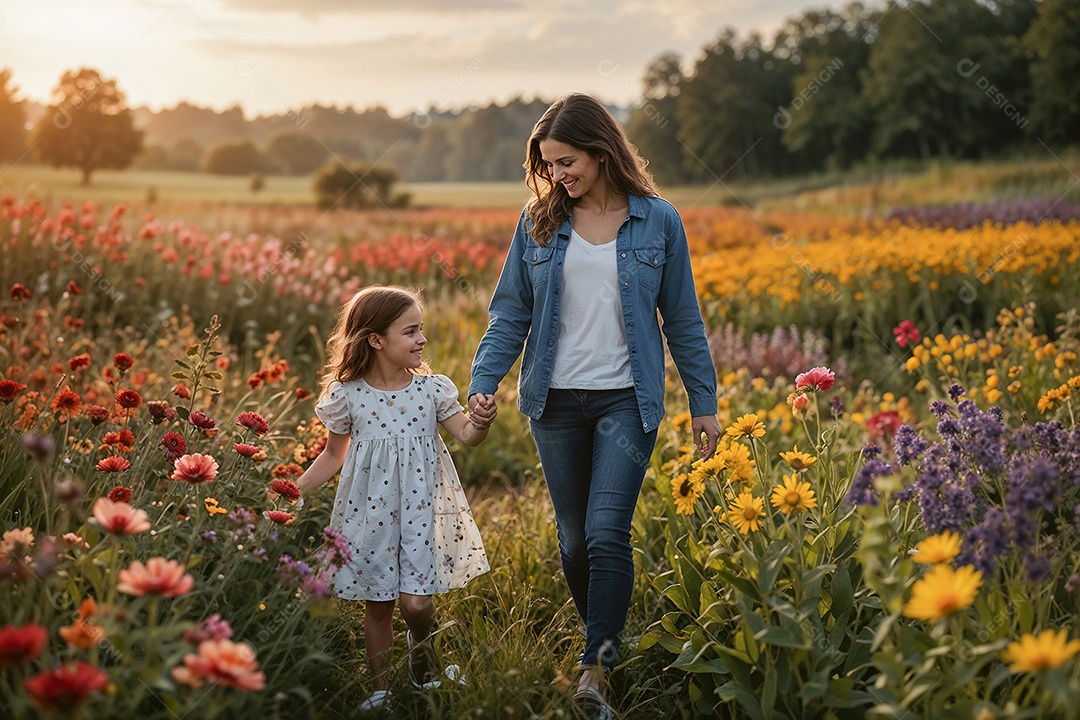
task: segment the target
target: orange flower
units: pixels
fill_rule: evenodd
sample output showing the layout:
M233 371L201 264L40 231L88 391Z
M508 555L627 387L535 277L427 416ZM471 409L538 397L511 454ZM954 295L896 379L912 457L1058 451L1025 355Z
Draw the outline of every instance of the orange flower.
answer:
M181 382L175 385L172 391L173 394L182 399L190 399L191 397L190 391L188 389L185 384Z
M217 476L219 465L210 455L196 454L183 455L174 462L174 471L169 475L170 479L183 481L194 484L212 481Z
M53 411L59 414L60 422L66 422L71 419L78 416L82 410L82 402L79 395L69 388L65 388L56 395L50 406Z
M130 468L131 464L127 459L119 456L109 456L98 462L96 466L97 470L103 472L121 472Z
M235 643L228 639L202 641L199 645L197 654L188 653L183 659L184 665L175 668L170 672L177 682L194 687L201 687L205 680L218 685L251 691L262 690L265 685L265 674L258 671L258 663L253 649L247 643Z
M184 566L177 562L160 557L153 557L148 560L145 566L140 561L134 561L127 569L119 571L117 589L121 592L135 596L150 594L171 598L186 595L194 586L194 579L190 574L186 574Z
M72 625L60 627L59 635L65 640L70 647L78 649L88 649L96 645L106 638L106 634L102 628L89 622L89 618L97 613L97 605L93 598L87 597L82 602L79 609L77 619Z
M92 514L99 525L110 534L119 535L137 534L149 530L151 526L146 512L123 502L115 502L107 498L99 498L95 503L92 510Z
M92 360L89 354L84 352L84 353L73 357L69 359L68 364L69 367L73 372L82 370L90 366Z

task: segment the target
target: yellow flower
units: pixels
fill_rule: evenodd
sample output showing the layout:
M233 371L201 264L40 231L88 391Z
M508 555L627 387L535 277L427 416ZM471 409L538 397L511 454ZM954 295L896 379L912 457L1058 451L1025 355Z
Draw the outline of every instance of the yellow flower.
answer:
M671 420L671 426L676 430L690 429L692 422L692 418L689 412L683 412L674 416Z
M911 618L934 622L971 605L982 582L982 573L971 566L965 566L957 570L945 564L936 565L921 579L914 586L912 596L903 609L903 614Z
M949 531L928 537L917 544L912 560L916 562L935 565L949 562L955 558L959 553L961 545L961 537L956 532Z
M1064 630L1058 631L1048 629L1043 631L1037 636L1030 634L1024 634L1019 641L1010 643L1003 653L1003 659L1010 664L1010 669L1014 672L1032 672L1059 667L1071 659L1080 649L1080 640L1067 641L1068 632Z
M728 472L729 481L733 482L737 480L748 484L752 482L754 473L754 468L749 449L746 445L736 443L736 444L725 447L716 454Z
M771 504L785 514L789 514L794 511L813 509L817 507L817 500L809 482L799 482L796 475L783 475L783 485L775 487L771 499Z
M798 451L797 445L789 452L780 453L780 457L793 469L797 472L808 468L817 462L817 457Z
M756 414L750 413L740 417L726 429L726 436L733 438L740 438L744 437L749 438L760 437L765 434L765 424L761 422Z
M672 495L674 499L677 513L685 515L693 514L696 502L704 492L704 485L697 479L684 473L679 475L672 480Z
M731 504L727 516L728 521L742 534L746 535L761 528L764 511L763 498L754 498L750 492L743 492Z
M217 500L212 497L207 497L204 502L205 507L208 513L212 516L216 514L224 514L228 512L227 509L220 507Z

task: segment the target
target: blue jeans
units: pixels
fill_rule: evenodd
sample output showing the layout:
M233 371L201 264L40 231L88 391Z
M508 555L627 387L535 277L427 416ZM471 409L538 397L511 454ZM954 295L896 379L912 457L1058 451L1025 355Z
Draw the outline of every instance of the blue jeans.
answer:
M562 565L575 604L586 625L586 645L581 665L601 665L612 669L632 596L633 564L630 536L632 517L657 434L644 431L633 387L619 390L584 390L550 389L542 416L530 422L555 513Z

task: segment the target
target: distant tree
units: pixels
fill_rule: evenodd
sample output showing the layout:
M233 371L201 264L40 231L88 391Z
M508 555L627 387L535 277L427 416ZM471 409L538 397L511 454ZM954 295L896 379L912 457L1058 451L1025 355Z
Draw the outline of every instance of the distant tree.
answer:
M1032 112L1033 126L1047 141L1073 143L1080 141L1080 70L1080 5L1074 0L1044 0L1039 4L1037 18L1025 37L1026 43L1036 57L1030 69L1034 93Z
M684 149L679 133L680 126L676 115L682 83L685 79L679 55L674 53L666 53L653 60L646 69L643 80L643 102L632 110L626 129L628 135L639 151L649 162L649 169L659 183L680 183L690 179L682 164Z
M0 73L0 161L9 162L17 161L25 152L25 114L22 100L16 100L17 88L9 84L13 73L8 69L2 69Z
M171 168L175 170L194 172L199 170L204 150L200 144L190 137L182 137L173 144L169 153Z
M251 175L249 179L249 187L252 193L257 193L265 189L266 183L264 175L262 173L256 172Z
M101 169L121 169L129 167L142 150L142 132L134 127L132 114L115 80L103 78L95 69L83 68L76 71L65 71L53 93L53 101L35 127L35 147L42 160L56 167L72 166L82 171L82 185L89 185L93 171Z
M236 141L224 141L216 144L206 151L202 161L202 169L206 172L219 175L248 175L260 171L263 165L263 157L251 140L238 140Z
M147 146L134 162L134 167L141 170L165 170L170 169L171 159L166 149L159 145L154 145Z
M336 160L325 164L315 175L314 188L318 205L323 208L350 208L359 209L375 207L401 207L407 205L409 201L408 194L394 192L393 187L401 177L394 168L378 166L361 161L347 164Z
M279 171L285 175L309 175L323 165L331 153L326 146L316 138L306 133L291 131L284 131L273 135L266 146L265 157L268 166Z
M413 152L410 164L407 168L407 176L411 181L420 182L438 182L447 180L447 173L446 162L451 149L450 140L450 121L435 120L432 124L421 131L417 144Z

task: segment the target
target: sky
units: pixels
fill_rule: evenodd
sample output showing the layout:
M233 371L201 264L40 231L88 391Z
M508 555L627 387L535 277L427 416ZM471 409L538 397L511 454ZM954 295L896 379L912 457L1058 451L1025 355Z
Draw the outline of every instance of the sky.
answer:
M21 97L45 103L64 70L90 65L116 81L131 105L157 110L184 101L221 110L239 103L247 116L288 113L314 103L361 108L381 105L397 115L502 102L518 95L551 100L569 91L589 92L604 101L625 106L640 99L641 77L648 62L663 52L678 52L688 69L700 51L730 25L742 36L755 28L770 36L785 20L806 7L841 6L842 2L792 0L447 0L77 0L1 0L0 5L0 68L10 68Z

